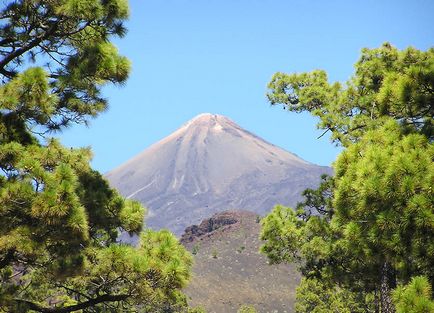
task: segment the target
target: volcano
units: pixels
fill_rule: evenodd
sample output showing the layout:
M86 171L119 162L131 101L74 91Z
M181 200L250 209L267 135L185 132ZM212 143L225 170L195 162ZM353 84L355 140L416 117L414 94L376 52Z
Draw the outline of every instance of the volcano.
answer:
M179 237L187 226L198 223L218 212L237 209L247 210L262 215L270 211L274 205L279 204L293 206L302 199L301 194L304 189L318 186L321 174L332 174L331 168L312 164L285 150L269 143L239 126L227 117L221 115L205 113L194 118L167 137L156 143L122 165L106 174L111 185L127 198L138 200L150 210L145 223L152 229L168 228Z

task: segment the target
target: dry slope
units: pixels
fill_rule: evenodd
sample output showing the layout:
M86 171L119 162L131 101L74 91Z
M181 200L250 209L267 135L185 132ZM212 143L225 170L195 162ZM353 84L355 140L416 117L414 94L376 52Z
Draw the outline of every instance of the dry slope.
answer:
M258 253L260 243L258 237L260 229L259 218L255 213L244 211L230 211L216 214L212 218L204 220L200 225L189 227L181 238L181 242L194 254L193 278L185 291L190 298L190 304L206 308L207 312L226 313L234 313L243 304L249 304L254 306L258 312L293 312L295 289L299 282L300 276L293 266L282 265L276 266L268 266L266 257Z

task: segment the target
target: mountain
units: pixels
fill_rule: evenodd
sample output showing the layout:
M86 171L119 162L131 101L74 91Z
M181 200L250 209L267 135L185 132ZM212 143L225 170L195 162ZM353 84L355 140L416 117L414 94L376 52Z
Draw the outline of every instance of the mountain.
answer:
M301 278L294 265L268 265L266 257L258 252L260 244L259 237L260 227L258 214L246 211L227 211L218 213L196 225L189 227L181 238L181 242L194 256L194 262L192 272L192 279L184 291L189 297L189 304L193 306L203 306L208 313L235 313L242 304L253 305L258 312L294 312L295 290Z
M138 200L149 209L147 225L153 229L168 228L179 236L187 226L198 223L203 219L223 210L236 209L245 209L262 215L270 211L275 204L294 205L301 199L300 194L305 188L317 186L322 173L331 173L331 168L314 165L303 160L295 155L269 143L248 131L243 129L227 117L206 113L195 117L169 136L156 143L122 165L106 174L110 184L126 197Z

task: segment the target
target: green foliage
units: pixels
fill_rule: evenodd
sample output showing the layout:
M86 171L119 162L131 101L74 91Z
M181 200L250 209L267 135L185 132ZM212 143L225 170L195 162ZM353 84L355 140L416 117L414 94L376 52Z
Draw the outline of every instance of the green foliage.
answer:
M331 131L333 140L347 146L352 142L356 141L369 129L373 129L380 124L383 117L390 117L397 120L410 131L415 130L419 131L432 140L434 127L433 120L434 113L432 104L434 100L434 48L424 52L411 47L401 51L386 43L376 49L363 49L361 57L355 66L355 75L344 84L336 82L331 85L328 81L327 74L321 70L316 70L309 73L292 74L276 73L269 84L268 99L272 105L281 104L285 109L295 112L307 111L320 119L318 127L327 131Z
M211 253L212 257L215 259L219 258L218 257L218 253L216 249L213 249Z
M192 254L195 255L199 252L200 246L197 244L195 244L192 249Z
M242 253L245 249L245 246L240 246L237 250L238 253Z
M253 306L247 305L242 305L237 311L237 313L257 313L257 311Z
M331 225L342 230L342 238L339 243L358 257L379 264L390 262L401 279L408 280L410 275L419 274L429 275L433 280L432 269L434 265L434 200L432 187L434 180L434 148L425 136L416 134L402 135L397 123L390 122L377 131L370 131L357 143L351 146L341 154L334 165L336 173L333 204L336 212Z
M129 61L124 57L119 55L116 48L108 40L113 36L122 36L126 33L123 23L128 16L128 3L123 0L100 1L96 0L28 1L21 0L8 3L0 12L2 23L0 27L0 78L3 84L0 88L1 117L15 116L22 123L31 122L41 133L50 130L57 130L74 122L86 122L86 117L94 117L106 108L106 100L101 97L100 88L107 83L124 83L127 79L130 67ZM4 123L0 129L2 134L6 131L12 131Z
M154 266L160 269L161 274L158 275L164 277L164 281L169 289L179 289L185 286L189 279L190 275L190 268L192 264L192 257L183 247L172 233L166 230L162 230L158 232L147 230L141 234L141 241L139 249L145 256L152 260Z
M260 250L267 255L272 264L287 262L293 262L298 260L298 252L304 239L304 227L305 223L300 219L298 219L295 213L292 209L279 205L277 205L272 211L272 212L262 219L261 223L262 227L260 237L265 241Z
M8 2L0 11L2 22L0 26L0 159L0 284L0 312L142 312L181 312L187 310L186 297L180 292L190 277L191 257L171 233L146 231L141 236L139 248L121 244L117 240L120 231L138 234L142 229L145 210L138 202L126 200L113 190L99 173L90 168L91 149L66 149L56 140L46 137L50 132L62 129L72 123L87 123L88 119L96 116L106 108L106 100L101 97L101 88L108 83L122 84L127 79L130 67L128 59L118 54L110 39L114 36L124 36L123 22L128 16L128 3L124 0L82 0L36 1L19 0Z
M300 209L296 211L277 205L270 214L263 219L261 237L265 242L261 249L269 258L272 263L291 262L298 262L303 275L309 278L328 279L346 286L352 290L370 293L380 289L381 281L381 267L385 262L390 263L399 280L408 281L412 276L422 274L433 279L432 274L433 263L434 213L432 187L434 176L433 158L434 152L432 145L424 136L416 134L402 135L399 126L393 120L377 131L370 131L357 143L351 146L341 154L334 165L336 174L331 185L329 179L324 181L316 195L308 191L307 199L313 203L320 198L321 191L333 187L333 196L331 201L320 206L315 215L311 215ZM327 213L318 215L319 209ZM326 208L333 205L333 211Z
M383 312L392 312L390 292L398 282L408 283L414 275L425 275L430 283L434 282L434 200L432 187L434 180L432 133L434 70L434 49L423 52L410 48L400 52L387 43L378 49L364 49L356 68L356 72L343 89L339 83L329 84L324 71L286 75L278 72L271 81L269 98L272 104L282 104L288 109L295 112L308 111L321 119L318 127L332 131L332 139L346 147L334 164L335 177L324 177L318 190L307 189L304 193L305 201L299 204L296 210L278 206L262 221L261 237L265 242L261 249L269 258L272 263L298 262L306 284L314 284L315 280L327 285L326 290L344 290L353 294L376 295L375 306ZM307 293L299 294L299 301L307 301L316 295ZM359 305L363 304L358 296Z
M393 293L393 298L396 305L397 313L427 313L434 312L434 300L431 296L432 294L432 290L427 278L422 276L418 276L413 278L409 284L404 286L399 286Z
M260 215L256 215L255 221L257 222L255 223L260 223L261 219L261 216Z
M29 273L21 276L21 280L35 282L28 288L20 288L20 302L7 296L3 299L5 307L15 309L22 308L25 313L28 308L43 312L43 306L30 305L27 301L38 303L37 299L49 295L56 295L57 308L69 306L74 312L79 307L73 308L79 303L87 303L91 299L102 299L106 297L107 302L116 301L121 302L117 305L128 311L140 307L143 312L155 312L159 310L170 310L174 311L186 307L186 299L180 290L185 284L189 277L189 272L188 268L191 264L190 258L183 248L171 234L162 232L148 232L142 236L142 245L139 249L126 245L113 244L103 248L89 247L85 252L85 261L87 266L83 266L80 275L63 275L62 279L56 274L45 268L36 269ZM161 254L161 250L165 250L166 254Z
M324 280L310 279L303 278L299 286L297 287L296 296L295 313L362 313L375 312L372 297L367 297L365 298L363 294L358 294L345 289L343 289L323 281Z

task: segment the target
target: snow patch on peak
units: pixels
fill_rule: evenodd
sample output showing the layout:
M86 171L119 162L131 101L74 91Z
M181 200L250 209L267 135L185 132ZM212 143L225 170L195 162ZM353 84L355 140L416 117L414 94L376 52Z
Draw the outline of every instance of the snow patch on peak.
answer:
M213 128L214 131L218 132L222 132L223 130L223 126L217 123L216 124Z
M193 120L205 119L209 119L216 116L216 114L208 113L202 113L193 118Z
M186 128L194 124L194 125L203 124L207 124L211 122L218 123L220 120L220 122L224 120L229 120L228 118L222 115L209 113L201 113L188 121L188 122L184 124L181 128Z

